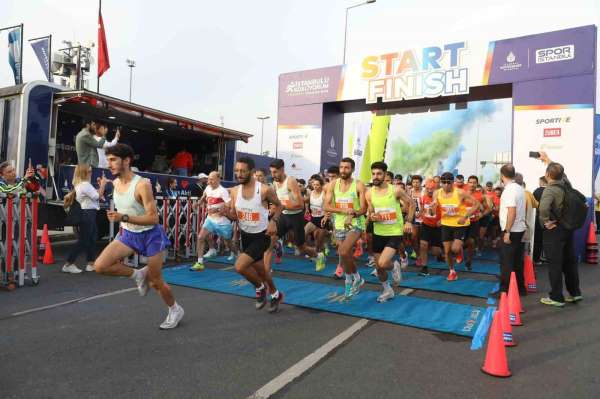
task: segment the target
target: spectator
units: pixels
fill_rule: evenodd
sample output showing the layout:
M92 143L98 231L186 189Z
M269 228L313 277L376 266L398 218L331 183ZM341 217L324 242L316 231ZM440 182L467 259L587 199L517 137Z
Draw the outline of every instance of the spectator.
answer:
M81 130L76 136L75 140L75 144L78 162L78 164L87 164L93 167L98 167L99 161L97 148L103 148L106 140L103 136L98 142L94 137L96 133L96 123L92 121L93 122L86 122L85 126Z
M522 174L516 172L515 178L515 182L521 186L524 190L526 205L526 215L525 219L526 223L526 230L523 239L525 246L524 250L530 253L531 249L531 239L534 232L535 218L535 214L534 209L538 209L538 202L530 191L527 190Z
M520 295L526 295L523 270L523 258L524 244L522 240L526 230L526 204L525 193L522 187L514 181L516 175L514 166L510 164L504 164L500 171L501 175L501 179L505 187L500 198L499 216L502 235L500 253L501 272L500 279L500 290L504 292L508 292L511 272L515 272Z
M23 178L17 178L15 169L9 161L7 161L0 164L0 192L5 193L11 193L17 195L21 193L26 193L28 184L31 181L35 181L35 170L31 167L28 168Z
M177 189L177 179L170 177L167 182L167 187L165 191L165 195L169 198L174 199L176 198L178 194Z
M193 159L191 153L190 154L184 146L175 156L171 162L171 166L176 175L183 176L189 176L193 168Z
M190 190L191 194L192 197L196 197L200 198L203 194L206 187L207 187L208 177L205 173L201 173L197 176L198 180L194 186L193 184Z
M104 144L101 148L97 148L98 156L98 167L103 168L108 168L108 162L105 153L105 149L109 147L113 146L118 143L120 136L120 130L117 128L114 139L110 142L105 140ZM93 137L98 142L105 139L108 129L106 124L102 123L96 123L96 132Z
M545 152L540 152L540 160L547 165L545 177L548 183L542 194L539 207L539 218L543 228L543 244L544 252L547 258L551 290L548 297L541 298L541 303L552 306L562 307L567 302L577 302L583 299L580 289L577 262L574 251L573 231L566 228L560 223L564 206L565 188L570 186L562 165L551 161ZM565 284L570 296L564 298L562 279L564 273Z
M545 262L545 258L543 256L543 230L539 220L539 208L535 220L534 244L533 251L533 262L537 264ZM535 199L538 203L538 208L541 200L542 194L547 184L545 176L539 177L539 187L534 190L533 195Z
M397 174L394 178L393 183L395 185L403 184L403 176L401 174Z
M66 210L71 207L76 200L81 206L81 219L78 229L78 240L69 253L66 264L62 268L62 272L77 274L83 272L74 264L81 252L85 252L87 260L86 272L94 272L95 250L95 246L98 233L96 219L97 210L99 209L99 200L104 194L105 188L108 181L103 174L99 181L99 188L97 191L90 182L92 172L92 168L88 165L84 164L80 164L76 166L72 183L74 187L73 191L66 195L64 199L64 206Z

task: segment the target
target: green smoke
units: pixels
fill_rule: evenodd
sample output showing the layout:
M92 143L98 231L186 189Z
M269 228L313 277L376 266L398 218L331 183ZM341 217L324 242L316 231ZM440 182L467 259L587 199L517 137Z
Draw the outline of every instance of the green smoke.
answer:
M460 136L451 131L437 131L427 138L411 146L405 139L399 138L392 143L391 160L390 164L391 169L394 173L409 174L418 174L429 176L436 174L438 166L438 161L446 159L456 148L460 142Z

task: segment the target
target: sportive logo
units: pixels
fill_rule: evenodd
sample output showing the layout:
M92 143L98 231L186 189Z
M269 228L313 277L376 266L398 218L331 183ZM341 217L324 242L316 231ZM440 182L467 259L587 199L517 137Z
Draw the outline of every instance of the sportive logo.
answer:
M312 95L325 94L329 92L329 82L330 78L327 76L317 78L304 80L298 80L289 82L286 87L285 93L291 96L304 95Z
M507 54L506 59L506 63L500 66L500 70L505 71L503 72L519 70L522 66L523 65L519 62L518 62L516 57L514 53L511 51Z
M561 128L544 128L543 131L543 137L561 137Z
M571 122L571 118L572 117L569 116L565 117L559 117L549 118L537 119L536 122L537 125L542 124L550 124L565 123L569 123Z
M331 157L337 157L338 155L338 154L335 148L335 142L333 136L330 141L330 146L326 151L327 155Z
M536 50L535 56L536 64L563 61L574 59L575 55L574 50L574 45L569 45L555 47L540 49Z

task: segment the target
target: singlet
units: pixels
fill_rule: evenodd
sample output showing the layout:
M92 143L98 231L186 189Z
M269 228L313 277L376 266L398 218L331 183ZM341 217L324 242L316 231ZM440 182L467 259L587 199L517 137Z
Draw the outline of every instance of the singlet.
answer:
M250 199L243 198L243 186L239 185L236 197L235 206L239 226L243 232L252 234L264 232L267 228L268 222L268 209L263 206L261 195L261 182L256 181L253 193L253 197Z
M421 198L421 201L423 205L422 218L422 223L428 226L433 227L438 227L438 222L441 218L441 212L440 207L436 208L435 216L430 216L430 212L432 201L433 203L434 198L429 196L424 192Z
M293 197L293 193L288 189L288 175L286 178L281 185L281 186L274 182L273 184L275 188L277 196L281 202L286 207L290 205L291 199L290 197ZM303 212L303 209L291 210L284 209L281 213L290 215L297 214Z
M470 225L470 221L467 219L463 225L458 224L458 220L465 215L464 207L460 201L458 189L453 189L452 194L450 198L444 198L442 195L443 190L439 190L437 193L437 200L441 209L441 225L452 227L465 227Z
M230 202L230 198L229 193L224 187L220 185L214 189L209 185L205 189L204 193L206 197L208 213L208 217L219 224L229 224L230 222L228 218L217 213L209 213L212 212L217 211L225 206L226 203Z
M324 191L321 191L320 195L315 197L314 195L313 197L314 192L311 192L309 201L310 207L311 216L316 218L323 217L325 213L323 209Z
M371 187L371 202L376 213L379 213L382 217L383 221L379 221L373 222L374 234L381 236L399 236L403 235L403 228L404 224L403 217L399 201L396 197L394 187L388 185L387 191L382 196L378 195L373 187Z
M485 206L485 204L483 200L483 194L480 192L475 191L475 192L470 193L478 202L484 206ZM479 208L472 214L472 215L470 219L473 223L474 222L478 221L481 217L481 212ZM465 200L466 212L470 212L473 206L473 205L470 200Z
M135 189L138 183L142 179L140 175L135 175L130 182L126 192L120 193L115 189L113 192L113 196L115 207L120 214L125 214L129 216L143 216L146 212L144 206L137 201L135 197ZM121 222L121 227L126 230L136 233L139 233L150 230L156 226L152 225L147 226L137 225L127 222Z
M413 190L411 190L411 194L410 192L411 197L415 203L415 222L418 223L422 223L423 206L422 205L422 193L417 193Z
M353 208L356 212L360 210L360 202L358 197L356 180L352 178L352 182L348 191L344 192L340 191L340 183L341 179L337 178L335 183L334 190L334 199L335 207L339 209L349 209ZM354 217L352 221L352 226L359 229L364 230L365 228L365 221L364 216ZM344 230L345 215L339 214L335 218L335 230Z

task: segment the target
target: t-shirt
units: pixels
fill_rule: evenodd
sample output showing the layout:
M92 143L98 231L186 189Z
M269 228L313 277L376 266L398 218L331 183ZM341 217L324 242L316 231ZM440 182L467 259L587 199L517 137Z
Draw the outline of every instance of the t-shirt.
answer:
M506 229L508 211L508 207L516 207L516 217L510 232L524 232L527 228L525 220L526 216L526 206L525 193L523 188L515 182L512 182L506 185L500 199L500 208L499 212L500 224L502 230Z
M85 181L80 183L75 187L76 195L76 199L79 203L82 209L99 209L99 194L97 190L92 186L90 182Z
M224 187L219 185L215 190L210 185L205 188L204 193L206 196L208 215L213 221L219 224L226 224L230 223L228 219L224 216L216 214L211 214L212 211L221 209L226 204L230 202L230 196L228 191Z

